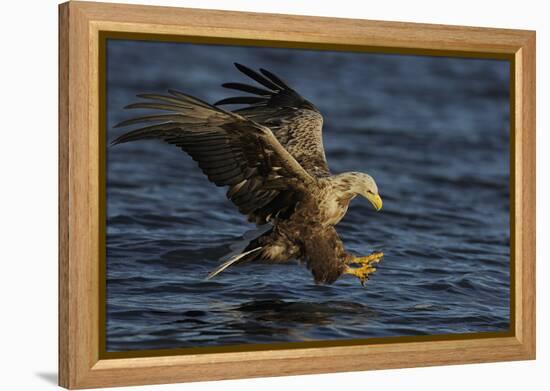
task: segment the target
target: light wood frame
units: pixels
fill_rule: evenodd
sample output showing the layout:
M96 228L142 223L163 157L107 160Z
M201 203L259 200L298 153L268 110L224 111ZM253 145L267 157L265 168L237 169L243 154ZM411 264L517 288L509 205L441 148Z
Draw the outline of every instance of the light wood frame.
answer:
M59 384L68 388L82 388L316 373L528 359L535 359L535 32L528 31L311 17L81 2L70 2L59 6L59 331ZM514 223L511 230L511 288L512 326L510 332L502 337L435 339L427 342L402 340L398 342L326 347L282 349L125 358L103 358L99 352L100 322L99 292L102 286L99 262L103 241L100 237L101 181L102 161L100 126L99 38L102 31L155 34L172 37L195 37L218 41L229 39L261 41L271 46L363 48L372 51L419 54L506 58L511 60L511 168L511 218Z

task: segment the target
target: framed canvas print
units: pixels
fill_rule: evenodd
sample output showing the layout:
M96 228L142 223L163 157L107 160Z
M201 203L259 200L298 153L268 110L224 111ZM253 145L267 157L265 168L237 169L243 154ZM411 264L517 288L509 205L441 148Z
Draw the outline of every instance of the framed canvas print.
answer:
M535 358L535 32L527 31L79 2L60 4L60 347L59 356L60 386L83 388L529 359Z

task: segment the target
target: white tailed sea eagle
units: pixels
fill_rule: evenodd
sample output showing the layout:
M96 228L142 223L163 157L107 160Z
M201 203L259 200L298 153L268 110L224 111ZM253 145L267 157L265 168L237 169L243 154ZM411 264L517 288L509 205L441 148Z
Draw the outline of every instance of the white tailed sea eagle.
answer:
M168 90L168 95L142 94L137 96L146 100L125 107L129 109L155 109L167 112L130 119L115 126L119 127L143 123L153 123L148 126L133 130L117 138L112 144L117 144L146 139L160 139L179 147L193 158L211 182L228 187L227 196L250 221L259 225L270 224L270 229L250 242L242 252L222 264L208 276L213 277L232 265L260 260L275 263L285 262L295 259L303 261L311 271L316 282L330 284L346 273L355 276L363 283L376 270L374 266L382 257L383 253L374 253L364 257L357 257L346 252L342 242L334 228L346 214L350 201L359 195L368 199L377 211L383 207L374 178L365 173L353 172L331 175L326 161L322 138L323 118L318 109L271 72L261 68L259 73L236 63L237 69L260 84L263 88L241 83L227 83L222 86L253 95L227 98L212 105L189 95L173 90ZM233 111L223 110L219 105L239 104L247 106Z

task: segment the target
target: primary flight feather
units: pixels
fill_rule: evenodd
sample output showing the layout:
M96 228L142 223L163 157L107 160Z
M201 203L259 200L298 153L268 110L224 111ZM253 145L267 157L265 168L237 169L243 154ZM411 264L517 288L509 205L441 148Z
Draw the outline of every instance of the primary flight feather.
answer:
M381 259L383 253L374 253L364 257L357 257L347 252L334 227L345 215L352 199L359 195L368 199L377 211L383 207L374 178L364 173L354 172L332 175L328 167L323 146L322 133L323 118L318 109L277 76L263 68L258 72L239 64L235 64L238 70L257 82L259 86L237 83L225 83L223 87L251 94L223 99L213 105L179 91L169 90L168 95L154 94L139 94L144 101L125 106L129 109L153 109L165 112L130 119L119 123L116 127L150 123L150 125L133 130L115 139L113 145L144 139L160 139L179 147L193 158L210 181L219 186L228 186L227 196L249 220L259 225L270 224L270 229L250 242L240 254L223 263L208 276L212 278L232 265L259 260L276 263L298 259L305 262L317 283L332 283L345 274L355 275L363 283L375 269L373 265ZM233 111L229 111L219 107L230 104L247 105Z

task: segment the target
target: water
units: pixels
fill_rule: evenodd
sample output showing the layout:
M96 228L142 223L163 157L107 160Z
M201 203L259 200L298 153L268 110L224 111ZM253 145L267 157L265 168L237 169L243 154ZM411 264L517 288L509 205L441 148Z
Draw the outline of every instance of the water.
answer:
M204 278L252 227L225 197L225 190L208 182L194 162L177 148L157 141L144 141L107 148L107 351L118 351L241 344L500 331L509 328L509 86L509 65L506 61L327 52L124 41L108 41L108 141L122 133L110 126L139 112L123 112L122 107L135 100L134 95L141 92L160 92L173 87L213 102L232 93L218 86L224 82L245 80L231 64L236 61L254 68L264 67L275 72L316 105L325 116L324 139L329 165L334 173L356 170L370 173L378 183L385 207L377 214L366 200L355 199L338 229L348 250L361 255L383 250L385 257L365 289L353 277L344 277L331 286L316 286L305 267L293 263L282 265L251 264L233 268L209 282Z

